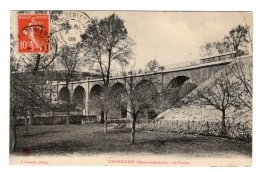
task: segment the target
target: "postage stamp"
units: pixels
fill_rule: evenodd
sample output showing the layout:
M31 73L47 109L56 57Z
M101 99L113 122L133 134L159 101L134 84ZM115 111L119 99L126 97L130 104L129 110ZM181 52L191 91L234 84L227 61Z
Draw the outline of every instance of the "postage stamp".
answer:
M22 15L18 15L18 52L21 53L44 53L48 52L49 48L49 15L43 14L20 14Z

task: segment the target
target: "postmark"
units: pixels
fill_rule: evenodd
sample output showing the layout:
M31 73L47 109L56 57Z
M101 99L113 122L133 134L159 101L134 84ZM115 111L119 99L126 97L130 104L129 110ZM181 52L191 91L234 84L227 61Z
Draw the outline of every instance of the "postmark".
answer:
M22 14L18 15L18 53L46 53L50 50L49 31L49 15L45 14Z
M82 35L85 31L90 20L89 16L86 13L78 11L67 11L62 14L62 20L63 20L69 24L70 28L62 31L60 33L60 39L62 43L70 46L73 46L77 44L77 43L81 41L81 33Z

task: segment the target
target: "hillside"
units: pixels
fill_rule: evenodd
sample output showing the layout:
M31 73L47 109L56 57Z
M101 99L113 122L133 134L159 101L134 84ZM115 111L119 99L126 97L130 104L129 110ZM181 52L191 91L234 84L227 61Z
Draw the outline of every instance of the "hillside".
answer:
M185 120L196 121L203 121L203 120L211 122L216 122L221 121L221 112L209 106L207 107L203 107L197 102L193 102L188 105L187 105L177 108L168 109L157 116L156 121L171 120L180 120L187 121ZM237 109L233 108L229 108L228 110L227 108L227 120L231 123L235 124L242 123L252 123L252 112L247 109L248 108ZM212 77L207 80L199 86L184 98L184 101L191 98L196 91L197 90L202 88L206 86L210 88L214 86L215 82L215 78L216 78L220 77L222 72L229 70L229 68L223 68L223 69L214 74L214 77ZM252 61L253 61L251 57L247 57L245 58L241 58L240 60L243 65L244 65L245 69L250 69L249 65L250 67L252 65ZM235 74L230 74L230 80L236 81L238 79L233 75ZM236 61L229 63L229 67L231 67L237 63ZM252 71L244 71L247 73L247 77ZM246 97L247 101L253 101Z

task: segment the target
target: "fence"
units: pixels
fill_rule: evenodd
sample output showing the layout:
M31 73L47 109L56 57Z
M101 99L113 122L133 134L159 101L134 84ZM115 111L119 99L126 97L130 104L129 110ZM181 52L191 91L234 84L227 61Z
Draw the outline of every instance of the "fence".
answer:
M66 120L67 116L63 115L58 115L60 116L38 116L33 118L33 120L32 124L35 125L45 125L62 124L66 124ZM81 124L91 122L91 123L95 123L96 121L96 116L92 116L76 115L72 115L68 118L70 119L70 124ZM16 125L19 126L25 125L25 118L20 118L16 120Z
M217 136L221 136L221 129L222 125L221 122L198 121L177 120L165 121L167 120L159 120L161 121L146 123L142 123L136 126L140 129L144 129L146 130L155 131L172 132L182 134L195 134L206 135ZM253 139L252 138L252 127L251 125L247 123L243 124L239 123L235 125L232 124L227 122L226 126L227 128L227 133L226 137L234 139L249 140Z

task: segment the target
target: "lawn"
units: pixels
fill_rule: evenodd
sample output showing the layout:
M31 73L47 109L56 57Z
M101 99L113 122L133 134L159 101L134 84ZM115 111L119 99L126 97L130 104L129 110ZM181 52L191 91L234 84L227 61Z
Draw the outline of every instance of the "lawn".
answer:
M77 153L86 155L108 153L120 153L124 154L129 153L143 153L168 154L186 156L203 157L207 156L222 157L222 156L227 157L237 155L249 157L251 156L252 145L251 142L232 140L225 138L206 136L183 135L172 133L150 131L138 130L136 133L136 143L133 145L130 144L130 128L120 129L114 129L110 126L108 130L108 134L103 134L103 125L99 124L87 124L83 125L39 125L29 126L29 136L25 136L25 127L20 125L17 129L18 140L17 141L17 150L16 154L22 154L43 155L52 154L56 155Z

